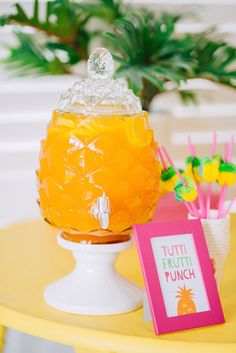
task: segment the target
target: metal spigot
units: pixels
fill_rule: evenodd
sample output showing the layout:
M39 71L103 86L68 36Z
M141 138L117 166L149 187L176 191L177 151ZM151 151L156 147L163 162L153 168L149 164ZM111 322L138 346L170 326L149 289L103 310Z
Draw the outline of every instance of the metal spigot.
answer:
M97 200L96 204L92 209L92 213L95 218L99 220L100 224L102 229L107 229L109 226L109 222L110 206L109 199L106 195L104 191L102 195L103 196L98 197Z

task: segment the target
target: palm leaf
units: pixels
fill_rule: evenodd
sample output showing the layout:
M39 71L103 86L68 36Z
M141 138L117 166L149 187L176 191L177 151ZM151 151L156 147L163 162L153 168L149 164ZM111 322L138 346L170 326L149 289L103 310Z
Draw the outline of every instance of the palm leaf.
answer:
M4 25L8 24L9 20L9 16L7 15L2 15L4 16L0 16L0 27L2 26L6 26Z
M39 44L34 40L32 36L22 33L15 33L18 40L18 44L13 48L9 48L10 56L2 62L17 75L31 75L54 74L63 74L68 73L68 68L66 64L63 64L56 54L54 50L50 50L50 48Z
M123 17L125 12L127 12L127 7L124 6L120 0L94 0L86 3L81 3L79 4L80 8L87 12L90 17L94 17L99 18L106 22L111 23L113 23L115 19L121 18Z
M74 48L63 43L61 43L54 41L50 41L46 43L45 44L46 49L47 48L55 54L58 52L60 53L60 52L64 53L64 60L62 61L68 65L68 67L76 64L80 61L80 57L77 52L73 49ZM66 56L67 58L66 60L65 58Z
M140 74L140 70L139 69L135 67L131 67L123 65L116 70L116 71L115 75L117 78L122 77L126 78L130 88L132 89L135 94L140 95L142 90L143 86L142 78Z
M178 86L183 82L190 78L201 77L233 87L236 87L236 72L235 68L236 49L221 40L211 38L216 32L216 28L211 28L210 30L199 35L193 35L175 36L175 26L180 17L167 14L162 14L157 18L152 14L146 11L144 12L120 19L115 22L114 31L106 34L105 38L114 55L115 60L118 62L119 72L122 72L129 82L135 87L134 83L135 77L138 78L138 93L147 107L154 95L165 90L165 81L173 81ZM195 101L196 99L193 92L185 91L181 91L180 95L185 102Z
M38 0L34 0L32 12L32 15L27 15L23 8L19 3L15 4L16 13L11 15L0 17L0 26L12 24L19 24L23 26L29 26L44 33L45 37L44 44L39 44L36 36L29 36L29 42L27 46L27 35L18 33L17 37L18 45L13 47L9 47L9 56L6 63L9 68L14 68L16 73L22 74L41 73L56 74L68 72L69 67L84 59L88 59L88 52L89 44L95 32L89 32L85 27L90 16L80 8L77 3L71 0L52 0L46 1L46 11L44 19L39 19L39 4ZM42 48L45 55L41 56L39 48ZM47 55L52 59L47 60ZM16 69L18 65L19 70ZM31 69L25 69L26 67Z
M236 48L231 46L223 41L221 40L214 40L206 36L200 35L195 41L196 44L192 54L198 58L195 70L195 77L202 77L207 78L216 82L224 84L232 87L236 87L236 72L235 68L236 58Z
M175 25L180 17L164 14L157 19L150 12L145 11L143 12L134 14L130 17L120 19L116 21L114 31L106 33L105 38L106 42L112 50L114 58L118 63L118 74L123 74L131 85L135 88L135 93L139 94L142 100L148 101L148 93L143 93L143 89L150 91L149 102L155 94L162 92L166 81L173 81L178 85L188 77L190 73L193 73L195 60L191 57L190 52L193 45L191 38L186 37L180 38L175 38ZM136 86L134 80L139 80Z
M32 16L28 16L25 12L23 8L19 3L15 4L16 14L12 14L7 16L0 17L0 25L13 24L17 24L30 26L36 29L44 32L48 35L57 37L62 42L66 44L74 45L81 30L82 28L84 32L84 27L88 20L89 16L76 3L71 0L50 0L46 2L46 12L44 20L40 20L39 15L39 5L38 0L34 0L33 8L33 12ZM84 53L83 57L87 58L87 53Z

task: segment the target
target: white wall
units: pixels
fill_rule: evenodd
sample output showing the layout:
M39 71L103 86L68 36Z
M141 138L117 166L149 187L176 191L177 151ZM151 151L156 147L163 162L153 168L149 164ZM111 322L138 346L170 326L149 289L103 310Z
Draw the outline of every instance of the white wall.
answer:
M0 224L3 225L10 222L31 217L38 217L39 213L36 203L36 185L35 170L38 165L38 160L40 141L45 134L46 128L53 108L57 106L61 93L70 87L74 81L76 77L68 77L49 77L18 79L20 78L2 79L0 82L0 194L4 196L4 203L0 203Z

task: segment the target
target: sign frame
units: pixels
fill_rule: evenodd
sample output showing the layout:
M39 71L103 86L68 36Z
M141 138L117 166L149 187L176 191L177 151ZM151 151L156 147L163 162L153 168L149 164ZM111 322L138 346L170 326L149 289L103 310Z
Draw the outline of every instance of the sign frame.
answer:
M200 219L190 220L168 222L156 222L145 224L141 224L133 226L134 236L137 246L141 265L151 313L155 331L156 334L160 334L177 331L218 324L225 322L223 313L211 262L208 252L207 246L203 230ZM167 315L161 284L155 259L153 248L150 240L157 237L165 237L182 235L182 236L191 234L195 248L193 250L197 256L200 270L201 276L208 300L209 310L182 315L172 316Z

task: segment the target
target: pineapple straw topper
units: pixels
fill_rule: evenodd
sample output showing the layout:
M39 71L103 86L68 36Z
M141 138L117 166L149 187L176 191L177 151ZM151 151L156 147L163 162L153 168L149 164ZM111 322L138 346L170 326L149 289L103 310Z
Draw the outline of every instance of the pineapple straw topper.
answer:
M198 193L198 198L200 213L203 218L205 215L205 211L203 199L200 187L200 183L202 182L202 179L199 173L200 163L200 161L196 156L195 146L192 143L190 135L188 137L188 141L189 149L190 153L193 158L193 164L192 162L194 180L195 180Z
M196 186L195 185L194 181L186 176L181 174L179 170L175 167L171 158L167 152L164 146L160 146L158 152L159 153L162 164L165 171L167 170L166 164L165 164L162 152L163 152L170 165L175 171L175 172L178 177L176 180L175 184L174 189L176 193L176 199L179 201L184 201L185 207L187 208L188 212L192 214L193 215L197 214L198 218L200 215L196 207L192 201L196 198L197 194Z
M176 180L178 177L173 167L172 166L168 166L167 169L162 169L161 177L161 181L163 185L163 189L168 192L172 192L173 191L175 186Z
M176 184L176 180L178 179L178 176L173 166L166 166L166 164L163 157L161 149L158 149L158 154L160 158L162 166L161 176L160 183L161 184L160 187L161 190L169 192L173 192ZM184 174L184 170L183 169L179 169L180 174Z
M197 190L195 182L190 177L186 176L184 177L185 183L185 185L182 180L178 180L174 189L175 189L176 195L176 200L179 201L186 201L191 202L195 200L197 196Z
M194 156L188 156L186 159L186 172L176 169L169 155L163 146L158 149L158 153L160 157L163 168L161 180L163 189L170 192L175 191L177 201L183 201L190 214L198 218L210 218L209 212L211 207L211 189L213 182L217 182L222 188L220 194L218 206L218 218L225 217L229 212L236 199L236 195L230 202L228 207L224 212L224 202L227 190L227 188L233 185L236 181L236 165L232 163L232 153L234 140L234 136L232 134L230 143L225 146L224 160L220 155L215 154L216 150L217 135L215 131L213 135L213 140L210 153L210 156L206 156L200 159L195 155L195 146L192 145L190 137L189 139ZM194 202L197 196L198 192L201 192L200 186L196 191L196 182L206 182L209 184L207 190L205 204L202 196L203 206L203 213L199 211ZM163 157L163 152L170 166L167 166Z
M169 191L167 190L170 189L167 185L167 187L165 186L168 181L166 179L170 177L171 173L172 174L174 173L170 172L170 167L172 171L173 169L176 176L177 174L172 166L167 167L167 166L164 159L162 152L161 146L159 146L157 151L160 158L162 167L163 169L161 174L160 185L161 190L165 191ZM185 203L185 207L187 208L188 212L192 213L190 212L192 211L190 205L187 204L189 203ZM168 192L174 191L174 187L173 190L172 190Z
M196 306L194 300L193 301L194 294L191 288L187 290L185 285L182 287L178 287L176 298L179 298L177 306L177 312L178 316L183 315L189 314L196 313Z
M201 183L203 180L201 176L200 171L201 162L199 158L195 156L188 156L186 159L186 163L187 167L186 170L186 174L187 174L196 182Z
M225 146L225 160L221 162L219 169L218 184L222 187L219 199L218 208L218 218L224 217L229 211L225 212L224 211L224 203L227 192L227 188L233 185L236 181L236 165L232 163L233 148L234 140L234 135L232 135L231 138L230 144L226 145Z
M218 206L218 218L224 217L227 215L236 199L236 197L232 200L226 212L224 212L223 208L228 186L232 186L236 181L236 165L232 163L232 152L234 140L234 135L231 136L231 140L229 146L225 145L225 152L224 161L220 155L214 155L216 147L217 136L215 132L213 135L213 141L211 151L211 157L203 157L201 161L201 166L199 172L202 178L202 181L209 183L216 181L221 186L223 186L221 190ZM211 185L208 189L206 200L206 209L203 209L204 213L204 218L209 218L210 202ZM195 146L192 145L190 137L189 138L189 145L192 149L192 153L196 154L195 153ZM201 191L199 186L198 191L199 192Z

